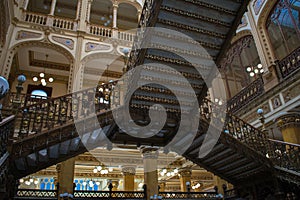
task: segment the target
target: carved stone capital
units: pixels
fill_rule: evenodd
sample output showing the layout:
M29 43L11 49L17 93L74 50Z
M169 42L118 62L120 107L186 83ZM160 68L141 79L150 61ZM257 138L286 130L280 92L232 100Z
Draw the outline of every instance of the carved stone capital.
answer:
M158 148L156 147L141 147L140 151L141 151L143 158L144 159L157 159L159 154L158 152Z
M189 168L183 168L179 170L179 173L181 177L191 177L192 173L192 170Z
M293 127L300 127L300 114L298 113L290 113L283 115L276 119L277 125L280 130L282 130L286 128Z
M122 172L124 176L129 175L135 175L136 171L136 167L134 166L123 166L122 168Z

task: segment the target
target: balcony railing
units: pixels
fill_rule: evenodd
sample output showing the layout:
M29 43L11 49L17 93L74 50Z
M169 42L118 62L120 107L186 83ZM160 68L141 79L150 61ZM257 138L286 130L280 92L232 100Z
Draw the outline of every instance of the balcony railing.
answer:
M57 199L57 191L55 190L47 190L29 189L18 189L18 190L16 194L14 199L45 199L52 200Z
M231 111L229 112L234 113L239 110L244 106L248 104L252 101L259 96L264 93L264 85L263 78L261 77L259 77L249 85L241 91L228 101L227 105L228 107L228 111Z
M77 21L73 19L64 18L55 16L48 15L26 11L23 15L23 21L40 25L53 27L72 31L76 31L77 29ZM117 29L115 34L112 33L114 32L112 28L103 27L103 26L95 24L88 24L87 33L97 36L99 36L111 38L115 38L121 40L133 42L135 35L136 34L125 32L127 31L117 31Z
M300 68L300 48L299 48L295 50L289 55L277 63L279 70L283 79L285 79L291 75L295 72Z
M89 28L89 33L97 36L110 37L112 37L112 30L108 28L103 27L98 25L92 24L90 24L88 30Z
M220 195L215 192L160 192L159 195L160 197L161 195L162 199L196 199L200 200L209 199L223 199Z
M118 39L122 40L129 41L133 42L134 40L135 34L131 33L118 31Z

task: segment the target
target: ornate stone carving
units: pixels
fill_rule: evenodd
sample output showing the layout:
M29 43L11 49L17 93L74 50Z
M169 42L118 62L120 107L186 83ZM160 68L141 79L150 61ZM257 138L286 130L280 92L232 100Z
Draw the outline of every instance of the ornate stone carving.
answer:
M85 51L88 52L100 50L104 50L108 51L111 47L110 45L100 44L88 42L86 45Z
M266 0L254 0L253 4L253 8L256 15L258 15L258 14L260 11L265 1Z
M181 177L191 177L192 173L192 170L189 168L183 168L179 170L179 173Z
M241 24L238 26L238 30L239 29L248 25L248 22L246 17L245 14L241 20Z
M134 166L124 166L123 165L122 170L123 175L135 175L136 171L136 167Z
M75 49L74 48L74 41L71 39L66 38L62 37L53 36L52 39L57 42L65 46L71 50Z
M158 157L158 148L154 147L141 147L141 152L143 156L143 159L157 159Z
M43 35L40 33L25 31L21 30L23 31L18 31L16 38L16 40L31 39L35 38L39 38Z

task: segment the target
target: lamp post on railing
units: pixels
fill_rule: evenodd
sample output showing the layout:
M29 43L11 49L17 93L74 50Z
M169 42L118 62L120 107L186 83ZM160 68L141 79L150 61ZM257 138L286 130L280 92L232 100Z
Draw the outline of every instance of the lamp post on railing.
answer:
M127 70L127 65L129 58L129 54L130 50L127 48L125 48L122 50L124 54L123 59L124 57L124 65L123 72L124 74Z
M16 115L16 113L21 104L21 98L20 100L21 93L23 89L23 84L26 80L26 77L25 76L21 74L22 75L19 75L17 79L18 83L16 87L16 96L14 100L13 101L13 110Z
M9 84L7 80L8 79L3 78L5 77L0 76L0 100L5 97L9 90ZM2 104L0 102L0 123L2 120L2 114L1 112L2 108Z
M257 114L261 117L259 119L262 125L262 127L261 131L264 132L266 131L265 126L265 117L263 113L264 113L263 109L259 108L257 111Z

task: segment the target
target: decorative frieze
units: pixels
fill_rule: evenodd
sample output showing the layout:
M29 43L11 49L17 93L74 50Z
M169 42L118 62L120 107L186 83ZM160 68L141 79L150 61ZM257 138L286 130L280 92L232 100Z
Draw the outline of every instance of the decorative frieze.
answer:
M136 171L136 167L134 166L124 166L123 165L122 170L123 175L135 175Z
M276 119L277 125L280 130L290 127L300 127L300 114L298 113L289 113L287 114L286 114Z
M260 11L265 1L266 0L254 0L253 4L253 8L256 15L258 15L258 14Z
M100 44L88 42L86 45L85 51L87 52L96 51L107 51L111 49L111 46L109 45L104 44Z
M33 32L27 31L25 31L21 30L23 31L18 31L17 33L16 40L31 39L35 38L39 38L43 35L40 33Z
M65 46L71 50L75 49L74 48L74 40L67 38L55 36L53 36L52 39L57 42L63 45L64 46Z

